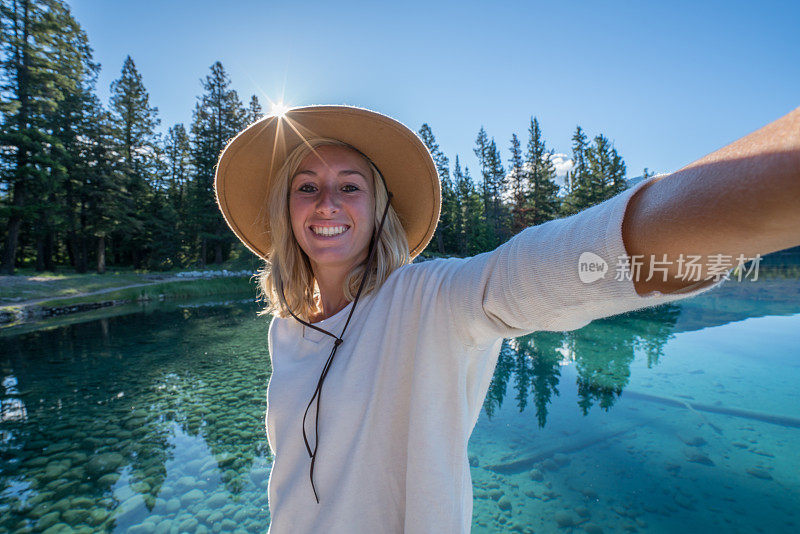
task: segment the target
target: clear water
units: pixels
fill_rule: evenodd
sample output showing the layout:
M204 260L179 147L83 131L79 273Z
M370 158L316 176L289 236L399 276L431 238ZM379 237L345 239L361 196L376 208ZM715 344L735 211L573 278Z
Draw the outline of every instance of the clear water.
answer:
M731 282L712 293L673 305L597 322L573 333L539 333L506 342L483 411L469 445L475 491L473 532L796 532L800 523L800 317L799 281ZM266 489L271 458L263 428L269 365L266 344L268 319L255 317L256 306L246 303L198 304L98 311L89 321L74 317L54 328L0 333L0 531L176 532L264 532L269 522Z
M263 532L269 521L266 489L270 459L264 427L268 367L266 319L256 319L254 305L235 304L195 305L99 319L83 323L0 338L0 372L2 376L2 421L0 425L0 531L93 532Z
M474 492L473 532L685 532L768 533L800 531L800 327L800 282L777 281L758 285L733 282L711 293L674 305L595 322L580 331L565 334L539 333L508 342L508 354L502 354L487 401L470 443Z

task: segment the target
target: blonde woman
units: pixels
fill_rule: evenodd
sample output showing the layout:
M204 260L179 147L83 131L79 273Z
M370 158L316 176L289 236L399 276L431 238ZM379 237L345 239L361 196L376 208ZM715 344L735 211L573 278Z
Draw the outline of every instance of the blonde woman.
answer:
M217 200L229 226L250 250L267 261L259 279L273 317L268 336L272 373L268 387L267 432L274 459L269 481L270 533L470 532L473 494L466 447L493 373L502 339L542 330L558 331L578 329L595 319L696 295L722 284L729 269L713 270L715 254L742 260L800 243L800 108L748 136L667 177L651 179L574 216L528 228L493 251L472 257L410 263L430 242L440 215L440 184L432 158L417 135L396 120L368 110L343 106L311 106L264 118L233 138L221 156L216 177ZM697 255L704 260L690 278L681 271L680 256ZM630 268L638 256L642 261L640 270Z

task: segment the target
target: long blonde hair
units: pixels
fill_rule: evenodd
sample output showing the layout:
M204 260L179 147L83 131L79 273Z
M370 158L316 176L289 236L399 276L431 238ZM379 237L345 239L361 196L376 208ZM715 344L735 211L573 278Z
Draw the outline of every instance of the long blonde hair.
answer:
M283 318L290 317L289 308L296 315L306 321L322 311L318 296L319 292L309 259L296 240L292 228L289 213L288 197L291 180L304 158L318 147L329 145L354 148L342 141L328 138L312 138L295 149L288 157L275 177L266 199L271 239L268 259L257 273L259 292L259 298L265 301L265 306L258 315L272 314ZM380 288L391 273L398 268L411 262L406 234L397 213L390 204L375 254L371 271L367 276L362 295L366 295ZM377 168L367 157L367 162L372 172L372 179L375 203L373 241L388 198ZM349 301L354 300L366 266L366 260L351 270L345 278L343 288L345 298ZM286 301L281 300L281 288Z

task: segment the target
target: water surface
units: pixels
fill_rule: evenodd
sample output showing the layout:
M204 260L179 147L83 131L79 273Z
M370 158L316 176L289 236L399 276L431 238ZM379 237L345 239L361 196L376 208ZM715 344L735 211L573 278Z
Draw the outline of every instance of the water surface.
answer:
M537 333L506 342L469 448L475 490L473 532L797 532L800 502L800 390L800 283L795 281L733 282L705 295L680 303L595 322L574 333ZM256 305L245 302L216 303L207 301L99 311L46 328L6 330L0 334L0 531L173 532L264 532L268 524L267 481L271 458L263 427L269 364L267 349L268 318L256 318Z

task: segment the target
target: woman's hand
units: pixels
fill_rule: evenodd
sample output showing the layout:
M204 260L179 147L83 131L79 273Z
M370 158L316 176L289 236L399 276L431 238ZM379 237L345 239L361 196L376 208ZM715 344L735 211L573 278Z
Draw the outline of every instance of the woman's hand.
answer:
M634 280L634 288L641 295L654 291L669 293L714 275L713 265L723 258L731 258L733 268L739 263L739 258L747 259L800 244L800 107L789 114L673 173L659 178L636 193L629 202L622 225L623 239L627 252L641 263L641 270ZM686 260L691 256L700 256L698 273L689 279L684 279L687 270L681 259Z

